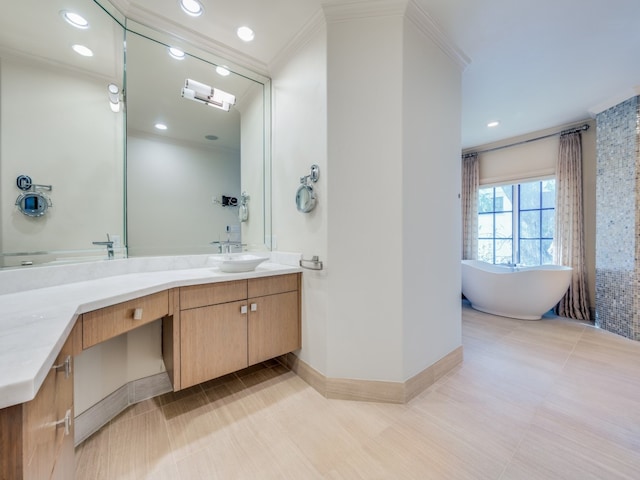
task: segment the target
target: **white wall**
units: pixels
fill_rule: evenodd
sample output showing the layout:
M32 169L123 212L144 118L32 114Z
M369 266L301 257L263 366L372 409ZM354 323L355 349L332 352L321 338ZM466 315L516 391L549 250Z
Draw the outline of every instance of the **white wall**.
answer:
M242 100L241 115L241 192L246 191L249 196L248 207L248 218L246 222L242 222L242 240L247 246L247 250L264 250L265 238L265 222L270 220L265 218L265 178L269 179L269 171L265 162L265 124L269 121L265 116L262 85L255 84Z
M461 69L416 27L414 23L407 20L405 24L404 46L403 119L403 170L401 198L403 220L402 231L402 245L404 324L403 328L404 360L404 379L410 378L434 363L461 345L460 263L461 221L461 202L459 197L461 186L460 154L461 132Z
M331 270L327 244L328 189L332 176L327 160L326 63L326 31L323 21L319 21L314 31L309 34L307 42L299 47L284 64L274 67L272 80L273 102L273 152L272 167L273 171L272 190L273 232L277 240L277 250L284 251L301 252L306 259L317 254L327 267L324 271L305 270L303 275L302 328L302 340L303 348L299 353L301 359L322 373L327 375L327 274ZM295 205L295 195L300 176L308 175L312 164L318 164L320 169L320 179L313 187L317 194L317 206L312 212L305 214L298 212Z
M299 357L327 377L402 382L460 346L460 296L459 273L460 205L457 195L460 187L460 72L430 40L405 24L402 15L367 15L359 19L347 16L317 28L312 38L274 69L273 203L274 227L280 250L301 251L306 258L317 253L326 265L323 272L304 271L303 346ZM317 208L308 215L295 211L294 196L301 175L306 175L312 163L320 164ZM441 209L431 217L430 203Z
M106 233L122 235L124 227L122 146L123 142L123 113L115 114L108 107L107 81L43 64L34 64L29 61L3 58L0 62L0 123L3 127L0 142L0 206L2 223L0 229L3 251L10 252L53 250L95 250L97 254L106 254L106 249L92 245L91 241L106 240ZM34 183L52 185L53 191L47 192L53 205L43 217L33 218L23 215L14 204L21 191L15 185L17 176L22 174L30 176Z
M402 264L403 223L402 206L404 195L402 188L403 163L402 72L403 20L401 16L377 17L335 21L328 24L328 160L331 177L328 186L328 235L329 281L327 374L331 377L370 380L403 381L402 350L403 293Z
M217 249L208 244L215 240L226 240L225 225L238 225L237 208L213 204L213 198L221 199L222 194L240 199L240 162L237 152L204 148L184 143L172 142L150 136L135 135L131 131L127 138L127 214L129 254L133 256L179 254L217 253Z

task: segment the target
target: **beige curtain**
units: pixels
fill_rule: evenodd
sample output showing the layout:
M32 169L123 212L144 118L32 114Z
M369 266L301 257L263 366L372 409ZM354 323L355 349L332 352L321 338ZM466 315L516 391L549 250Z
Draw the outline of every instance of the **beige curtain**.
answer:
M583 216L582 173L581 133L569 133L561 136L558 159L556 167L556 214L554 248L554 263L573 267L572 278L568 291L555 308L556 313L561 316L582 320L590 320L588 292L586 288L585 252L584 241Z
M477 153L462 157L462 190L461 194L462 208L462 234L463 238L462 247L462 259L477 259L477 254L478 246L477 242L478 230L478 201L479 179L479 163Z

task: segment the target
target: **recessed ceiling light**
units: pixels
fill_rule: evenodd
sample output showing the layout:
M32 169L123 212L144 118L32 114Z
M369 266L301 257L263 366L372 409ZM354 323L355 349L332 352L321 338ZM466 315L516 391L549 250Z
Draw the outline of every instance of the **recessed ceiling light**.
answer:
M242 26L237 29L237 34L240 39L246 42L248 42L252 41L255 37L255 35L252 29L246 26Z
M492 128L497 126L501 123L498 121L492 121L487 124L487 127Z
M184 12L191 16L200 16L203 12L203 6L199 1L195 0L180 0L180 5Z
M85 46L77 44L76 44L72 46L72 49L77 53L81 55L86 57L90 57L94 55L93 54L92 50Z
M216 73L217 73L222 76L227 76L231 73L229 69L223 66L217 66L216 69Z
M167 130L167 125L162 123L157 123L154 125L156 129L161 130Z
M177 48L173 47L169 47L168 49L169 53L170 56L176 59L181 60L185 58L185 52Z
M67 10L61 10L59 13L65 21L76 28L85 29L89 28L89 22L85 18L78 14Z

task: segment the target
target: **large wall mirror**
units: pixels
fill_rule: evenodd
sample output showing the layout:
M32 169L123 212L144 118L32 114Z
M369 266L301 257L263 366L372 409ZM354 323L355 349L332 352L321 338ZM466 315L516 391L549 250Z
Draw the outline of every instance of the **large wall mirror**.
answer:
M92 243L107 240L107 234L115 243L115 257L147 255L218 253L217 242L230 240L248 249L266 249L265 242L270 237L269 80L122 17L108 2L89 0L22 0L5 6L0 21L0 261L2 268L107 259L107 248ZM235 96L235 103L225 111L182 96L187 78ZM19 188L21 174L30 178L35 189L52 202L45 214L37 217L22 214L15 201L24 191ZM82 14L90 28L74 28L60 15L64 9ZM93 50L93 56L83 57L70 48L82 44ZM169 46L186 52L182 60L170 55ZM154 126L160 122L168 127L162 131ZM124 76L125 38L127 66Z
M268 79L255 75L239 74L226 62L170 37L163 36L129 20L127 26L127 76L126 87L127 121L127 218L129 255L152 255L218 253L225 242L231 241L230 251L265 249L265 161L265 122L269 100ZM229 100L217 102L216 95Z
M106 232L124 234L123 176L124 114L110 111L107 85L113 83L122 89L124 36L123 19L116 20L99 5L90 0L21 0L4 3L0 17L0 253L0 267L72 261L87 258L103 258L103 248L98 249L92 242L106 239ZM37 191L49 198L51 205L41 217L24 215L15 203L23 191L18 186L17 178L23 175L31 179L30 191ZM88 25L75 27L64 19L63 11L75 12L83 16ZM73 46L90 48L91 56L76 52Z

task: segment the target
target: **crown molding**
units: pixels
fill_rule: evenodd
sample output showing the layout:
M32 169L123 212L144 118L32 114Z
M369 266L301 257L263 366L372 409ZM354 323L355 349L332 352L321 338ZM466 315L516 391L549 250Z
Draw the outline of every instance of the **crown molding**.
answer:
M433 17L418 4L417 0L353 0L345 2L344 0L326 0L321 3L328 23L344 22L360 18L390 16L403 16L413 23L422 33L430 39L463 71L471 61L448 36Z
M110 0L110 3L128 19L165 35L169 35L214 55L219 56L242 67L264 76L268 76L268 67L264 62L245 54L194 30L185 27L178 23L158 15L151 10L134 5L128 0Z
M425 35L431 39L449 58L453 60L462 71L471 63L471 59L453 42L440 26L436 20L414 0L409 0L407 7L406 17Z
M320 3L328 24L331 23L347 21L360 18L390 16L399 16L404 15L409 0L324 0Z
M281 50L276 55L269 64L269 70L272 72L276 70L297 52L305 46L313 38L326 27L326 22L322 10L318 9L314 15L309 20Z

